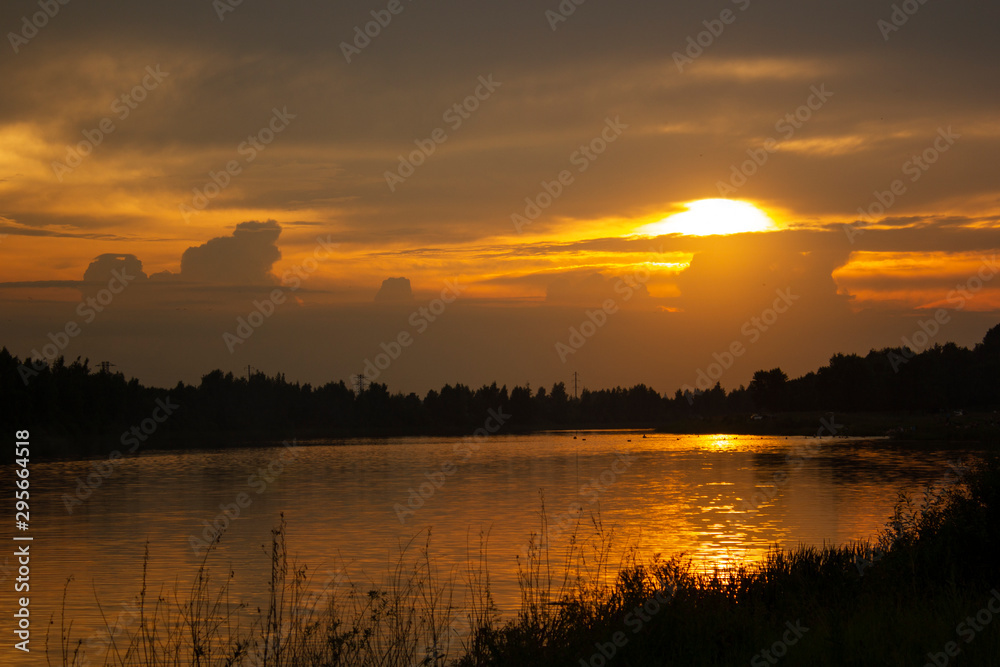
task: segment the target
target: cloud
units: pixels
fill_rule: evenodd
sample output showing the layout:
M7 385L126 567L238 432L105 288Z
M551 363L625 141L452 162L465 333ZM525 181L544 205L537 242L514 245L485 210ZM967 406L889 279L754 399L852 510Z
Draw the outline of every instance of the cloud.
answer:
M142 263L134 254L119 254L107 253L99 256L88 266L83 279L85 283L106 283L118 274L124 275L128 281L137 280L141 282L147 280L148 276L142 270Z
M15 236L44 237L85 239L113 241L122 241L133 240L126 237L112 234L97 233L93 234L87 233L73 233L62 231L24 227L12 224L0 216L0 233L4 236L10 235Z
M281 232L281 227L274 219L263 222L253 221L239 223L231 236L214 238L202 245L188 248L182 256L180 277L186 281L228 284L269 284L277 280L270 271L273 264L281 258L281 253L275 244Z
M378 292L375 297L375 302L406 302L414 300L409 279L404 277L397 278L388 278L384 280Z
M787 233L745 235L722 238L695 253L689 267L678 276L677 282L681 295L677 302L686 312L701 313L723 319L741 318L755 313L766 307L775 297L776 289L790 289L804 298L797 310L832 317L847 313L846 301L838 292L832 276L833 271L847 262L850 255L849 242L834 235L827 235L827 245L803 245L801 235Z

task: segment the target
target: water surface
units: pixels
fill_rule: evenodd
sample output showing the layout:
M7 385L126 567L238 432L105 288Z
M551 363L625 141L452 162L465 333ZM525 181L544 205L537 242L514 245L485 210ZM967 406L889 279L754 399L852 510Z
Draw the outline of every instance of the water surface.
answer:
M202 558L192 546L225 508L244 502L212 558L221 579L231 570L234 597L262 604L270 565L266 550L281 512L287 522L288 549L321 580L347 573L354 581L380 580L407 541L422 547L430 530L430 554L442 577L464 578L470 553L478 558L481 532L489 535L487 552L494 598L503 610L515 610L519 600L515 556L523 555L533 532L540 532L543 498L553 553L562 553L577 520L583 518L581 537L592 534L595 519L614 536L618 550L636 544L641 555L685 553L705 568L758 558L771 546L840 544L872 536L889 518L900 490L918 491L946 479L949 463L968 459L969 451L901 448L890 444L827 438L735 436L683 436L629 432L584 432L492 437L480 445L464 439L420 438L309 444L294 450L278 447L186 452L147 452L125 458L91 495L68 511L65 495L73 496L77 478L93 473L94 460L32 463L33 615L46 620L59 603L67 576L74 576L66 608L80 636L101 625L94 593L109 614L134 598L140 589L144 548L149 542L151 590L184 591Z

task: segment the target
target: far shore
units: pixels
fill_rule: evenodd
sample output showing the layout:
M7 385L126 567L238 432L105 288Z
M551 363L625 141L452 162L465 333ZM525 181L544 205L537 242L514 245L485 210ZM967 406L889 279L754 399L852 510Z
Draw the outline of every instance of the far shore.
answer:
M863 440L874 446L948 447L993 449L1000 436L997 413L863 413L795 412L763 415L722 415L714 417L676 419L660 424L630 424L610 427L599 424L552 424L531 430L503 429L496 435L521 435L565 433L575 435L593 432L610 433L696 435L723 434L737 436L792 436L849 438L854 441ZM76 459L105 458L117 451L125 458L150 451L174 451L276 446L293 439L301 444L346 445L359 440L381 440L410 437L469 437L473 434L458 431L416 432L408 430L363 428L327 430L306 429L281 433L241 430L155 433L133 451L122 445L118 436L75 436L63 433L48 433L36 428L35 442L45 443L36 450L36 459Z

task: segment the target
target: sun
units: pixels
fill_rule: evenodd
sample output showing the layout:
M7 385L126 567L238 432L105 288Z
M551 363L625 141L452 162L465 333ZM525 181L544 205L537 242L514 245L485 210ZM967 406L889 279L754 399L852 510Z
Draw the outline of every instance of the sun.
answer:
M659 221L641 227L636 233L647 236L656 236L670 234L679 234L693 236L724 235L775 230L775 223L765 212L748 202L728 199L703 199L684 203L687 210L667 217Z

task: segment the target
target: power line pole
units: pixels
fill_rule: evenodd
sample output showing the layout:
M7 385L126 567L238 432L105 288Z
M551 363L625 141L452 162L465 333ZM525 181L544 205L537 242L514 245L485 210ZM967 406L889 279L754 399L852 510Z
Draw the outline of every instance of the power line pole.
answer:
M110 367L117 365L107 361L101 361L100 364L100 373L110 373Z
M577 390L578 378L578 374L575 370L573 374L574 380L574 400L577 400Z
M364 374L360 374L356 376L357 384L357 392L359 396L364 390L364 383L367 379Z
M248 381L249 381L252 375L252 368L249 364L247 367L247 377Z

